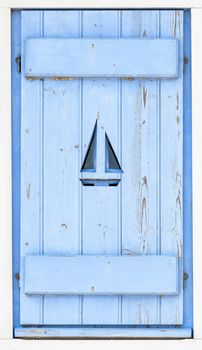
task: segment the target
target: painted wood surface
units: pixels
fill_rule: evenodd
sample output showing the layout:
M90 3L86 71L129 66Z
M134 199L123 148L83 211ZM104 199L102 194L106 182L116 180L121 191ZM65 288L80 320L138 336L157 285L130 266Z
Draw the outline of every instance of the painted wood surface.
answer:
M160 218L160 202L159 198L160 194L160 140L160 81L139 80L130 82L124 81L122 87L122 96L123 100L122 109L122 114L127 116L123 125L122 135L122 139L127 141L123 142L122 149L122 154L126 153L132 160L132 165L123 156L123 162L122 166L125 172L122 182L122 254L137 254L141 255L160 254L160 240L161 234L159 222ZM148 296L144 298L140 296L129 297L125 296L122 299L122 322L130 325L133 321L137 324L156 324L161 323L160 316L160 299L153 296ZM160 35L160 22L161 12L157 11L150 12L123 12L122 17L122 36L127 37L145 37L158 38ZM133 129L132 137L128 138L131 132ZM132 236L130 232L136 233Z
M192 170L192 93L191 86L192 76L191 69L192 63L191 40L191 11L184 11L184 55L185 59L183 73L183 92L184 96L183 101L183 257L183 268L187 278L183 284L183 323L186 327L193 326L193 261L192 257L193 245L193 233L192 229L193 225L192 218L192 173L191 168Z
M74 295L81 294L116 294L161 295L178 294L178 271L176 258L165 256L148 256L142 257L120 256L101 256L73 256L65 257L43 256L27 256L25 260L25 294L44 294L61 295L70 294Z
M62 328L33 328L27 327L25 328L17 328L15 331L15 337L19 338L20 337L27 338L31 337L38 338L57 338L55 337L64 338L70 338L74 337L79 338L89 337L94 338L102 338L103 336L106 338L131 338L139 339L137 338L151 339L155 339L169 338L173 339L175 338L179 339L184 338L191 338L192 334L192 330L189 328L182 328L184 329L176 328L161 328L151 329L130 327L124 328L126 327L95 327L97 328L81 327L76 329L72 327Z
M19 57L21 53L21 19L19 11L14 11L12 14L11 30L12 36L12 106L12 184L13 188L12 195L12 211L13 215L12 219L13 229L13 234L12 239L13 247L13 323L12 328L20 325L20 294L19 281L15 276L19 276L20 266L20 206L21 200L19 200L21 196L20 193L21 169L20 164L21 146L21 142L20 137L21 131L20 127L21 123L21 75L19 71L18 66L16 62L16 57Z
M83 39L68 39L52 38L50 39L28 39L26 43L25 54L25 73L27 77L122 77L171 78L176 78L178 71L178 43L175 39L171 40L155 39L145 39L141 40L135 39Z
M41 217L42 207L42 133L42 98L43 82L39 81L35 81L31 83L26 80L22 73L21 78L21 110L22 114L21 121L21 205L21 271L23 271L23 256L32 253L41 253L43 249L42 215ZM37 296L31 299L26 296L24 292L24 284L21 285L21 311L20 316L22 324L27 322L34 323L41 323L43 318L41 311L40 313L42 302L41 297ZM21 17L21 41L23 42L25 37L32 35L41 35L42 31L40 24L42 16L41 12L28 12L27 14L22 12ZM24 51L22 46L22 58L24 55Z
M22 199L21 220L21 269L22 277L21 300L21 324L63 324L159 325L181 324L183 320L182 289L182 255L180 250L182 239L182 195L180 178L182 174L182 65L183 11L62 11L22 12L22 42L31 37L108 38L166 38L179 40L179 77L175 80L122 80L114 78L92 79L30 81L25 78L24 65L22 73L22 110L21 139L22 172L21 195ZM179 296L156 297L152 296L26 296L24 292L24 257L31 254L40 254L65 256L70 254L93 255L168 255L179 256L180 268ZM100 126L105 129L123 170L119 185L115 187L97 186L82 186L80 179L80 171L96 120L100 120Z
M174 37L181 41L181 45L179 48L179 78L173 82L172 87L167 79L161 83L160 99L161 101L161 141L160 153L161 161L160 165L161 183L160 200L161 204L160 211L161 245L160 250L162 255L171 252L179 257L180 263L179 294L178 298L172 297L168 299L165 297L161 297L161 322L166 324L179 323L183 323L183 232L183 202L182 198L183 194L183 34L183 17L182 13L178 11L174 12L171 11L166 13L162 12L161 17L161 22L165 25L161 30L161 35L167 38ZM170 313L171 308L176 312Z
M80 184L78 178L80 172L79 145L79 133L78 126L80 121L79 100L79 81L58 81L56 85L54 81L44 80L44 173L44 192L44 254L58 254L62 255L71 254L80 254L80 216L79 212L80 200ZM79 310L81 297L75 296L63 296L59 297L51 296L44 296L44 305L42 309L44 313L44 323L58 324L80 323L80 314ZM80 32L79 25L79 12L67 12L48 11L43 13L43 19L44 37L78 37ZM56 124L56 116L59 116ZM53 215L56 209L57 215ZM52 141L50 146L50 137Z
M120 217L121 203L120 199L121 187L97 187L97 192L93 191L93 187L82 186L82 209L81 213L82 223L82 254L118 255L120 251L120 242L121 236ZM82 89L82 116L81 131L82 159L84 155L95 121L95 117L98 121L98 134L102 135L103 129L107 134L117 156L121 163L121 97L121 82L117 79L104 79L84 79ZM83 296L82 308L83 312L82 319L82 324L116 324L120 323L121 311L121 296ZM87 11L82 13L82 36L85 38L112 38L116 39L120 37L120 14L114 11L104 12L98 12ZM103 152L99 146L98 151L99 153L97 158L99 163L98 167L103 173ZM99 142L102 142L102 138L99 138ZM96 314L93 310L97 310ZM88 227L91 227L91 232Z

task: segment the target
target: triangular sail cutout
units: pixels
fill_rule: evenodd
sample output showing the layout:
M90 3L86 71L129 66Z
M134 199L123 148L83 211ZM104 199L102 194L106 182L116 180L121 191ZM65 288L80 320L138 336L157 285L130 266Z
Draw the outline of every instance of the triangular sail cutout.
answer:
M86 154L81 169L82 172L89 171L95 171L96 169L96 142L97 126L97 122L96 122L91 139L90 140L89 146L88 146Z
M106 154L105 152L106 156L105 161L106 172L122 172L122 170L116 155L111 144L107 135L106 133L105 136Z

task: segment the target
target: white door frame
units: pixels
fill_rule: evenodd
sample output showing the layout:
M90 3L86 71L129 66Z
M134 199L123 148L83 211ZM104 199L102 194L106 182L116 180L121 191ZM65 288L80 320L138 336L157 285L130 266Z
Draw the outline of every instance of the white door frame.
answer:
M201 104L202 60L202 0L79 0L1 0L0 5L0 350L25 350L29 345L29 349L53 349L65 350L69 346L75 350L80 346L88 346L89 350L95 347L99 350L103 347L107 348L124 346L131 347L137 346L138 350L148 349L153 350L168 349L172 346L173 350L178 349L202 349L202 343L202 221L202 207L201 203L202 195L202 157L200 153L202 149L202 108ZM125 340L120 342L117 340L112 342L104 340L100 341L40 340L21 340L13 338L13 310L12 287L12 163L11 124L11 9L41 9L90 9L136 9L141 8L150 9L154 8L161 9L186 9L191 9L192 33L192 108L193 170L193 260L194 316L194 339L186 340Z

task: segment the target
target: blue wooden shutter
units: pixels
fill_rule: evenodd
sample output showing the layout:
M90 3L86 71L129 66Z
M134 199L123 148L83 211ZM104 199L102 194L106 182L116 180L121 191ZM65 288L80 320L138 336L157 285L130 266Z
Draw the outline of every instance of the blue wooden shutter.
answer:
M34 325L179 325L183 323L182 253L183 245L182 218L182 132L183 80L183 11L176 11L56 11L22 11L22 75L21 170L22 174L21 187L21 325ZM92 171L85 171L83 166L96 124L95 167ZM106 166L106 141L119 166L111 171Z

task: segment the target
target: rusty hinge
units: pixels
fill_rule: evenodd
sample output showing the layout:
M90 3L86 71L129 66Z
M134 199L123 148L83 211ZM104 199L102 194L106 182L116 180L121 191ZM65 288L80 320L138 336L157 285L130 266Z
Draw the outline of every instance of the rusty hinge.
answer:
M187 56L184 56L183 60L184 64L188 64L189 62L189 60Z
M21 73L21 55L18 55L15 59L16 64L17 62L17 67L18 73Z
M21 287L21 277L20 272L17 272L15 275L16 280L19 282L19 287Z
M183 59L183 74L185 71L185 67L189 62L189 58L186 56L184 56Z
M188 280L189 276L187 272L183 272L183 290L185 286L185 281Z

